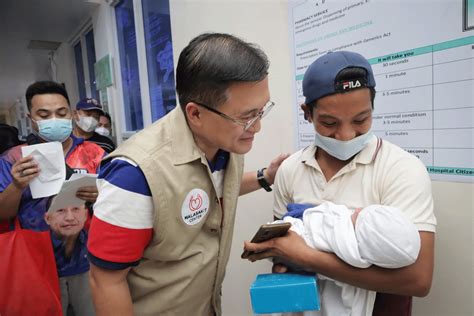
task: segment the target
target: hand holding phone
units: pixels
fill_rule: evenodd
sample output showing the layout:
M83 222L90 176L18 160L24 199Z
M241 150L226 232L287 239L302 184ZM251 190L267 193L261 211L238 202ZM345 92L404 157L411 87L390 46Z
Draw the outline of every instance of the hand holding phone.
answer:
M272 239L272 238L281 237L285 235L291 226L291 223L285 222L278 222L280 223L265 224L261 225L259 229L254 236L251 241L253 243L258 243ZM253 252L245 250L244 251L241 256L242 260L248 258Z

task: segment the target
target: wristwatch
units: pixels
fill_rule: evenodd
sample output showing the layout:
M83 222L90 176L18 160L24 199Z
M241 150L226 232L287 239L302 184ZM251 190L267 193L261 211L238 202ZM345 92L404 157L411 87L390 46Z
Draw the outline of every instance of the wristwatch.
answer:
M257 171L257 179L262 188L263 188L268 192L272 191L272 188L271 188L269 183L266 180L264 176L264 170L268 168L262 168Z

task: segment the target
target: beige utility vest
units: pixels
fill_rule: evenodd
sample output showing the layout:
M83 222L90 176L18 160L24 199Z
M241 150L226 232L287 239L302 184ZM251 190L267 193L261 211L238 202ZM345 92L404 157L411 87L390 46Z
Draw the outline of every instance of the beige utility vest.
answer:
M135 135L106 158L108 159L119 156L127 157L137 163L145 176L151 191L154 208L153 236L138 266L132 268L128 276L128 281L136 315L221 315L221 285L223 281L231 247L236 206L243 172L243 156L231 153L225 172L222 206L217 196L206 158L196 145L181 109L178 107L162 119Z

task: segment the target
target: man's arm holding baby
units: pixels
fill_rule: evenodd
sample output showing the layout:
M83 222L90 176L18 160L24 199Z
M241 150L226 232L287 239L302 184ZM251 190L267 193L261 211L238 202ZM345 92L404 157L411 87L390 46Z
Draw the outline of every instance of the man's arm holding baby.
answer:
M433 273L434 251L434 233L428 232L420 232L421 246L419 255L415 263L409 266L397 269L387 269L374 266L364 269L352 267L331 253L319 251L308 246L303 239L294 232L290 231L285 237L276 238L262 243L245 243L245 249L257 252L248 259L252 261L270 257L279 257L296 265L303 267L307 270L322 274L330 278L358 287L380 292L423 297L427 295L431 287ZM285 272L286 268L282 266L276 266L274 272Z

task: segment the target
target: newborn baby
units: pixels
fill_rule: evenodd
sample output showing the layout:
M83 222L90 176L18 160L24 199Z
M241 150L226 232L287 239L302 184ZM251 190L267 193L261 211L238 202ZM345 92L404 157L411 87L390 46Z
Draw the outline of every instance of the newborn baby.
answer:
M404 214L396 208L388 206L376 205L371 205L361 209L351 210L342 205L337 205L330 202L325 202L318 206L306 209L303 214L303 220L286 215L282 220L293 224L290 229L301 235L310 247L327 252L333 252L342 260L355 267L366 268L373 264L385 268L399 268L415 263L420 249L420 238L416 226L406 218ZM367 306L369 295L375 295L375 292L359 288L318 275L319 279L324 281L319 283L320 287L321 312L306 312L305 316L313 313L317 315L363 315L374 306Z

